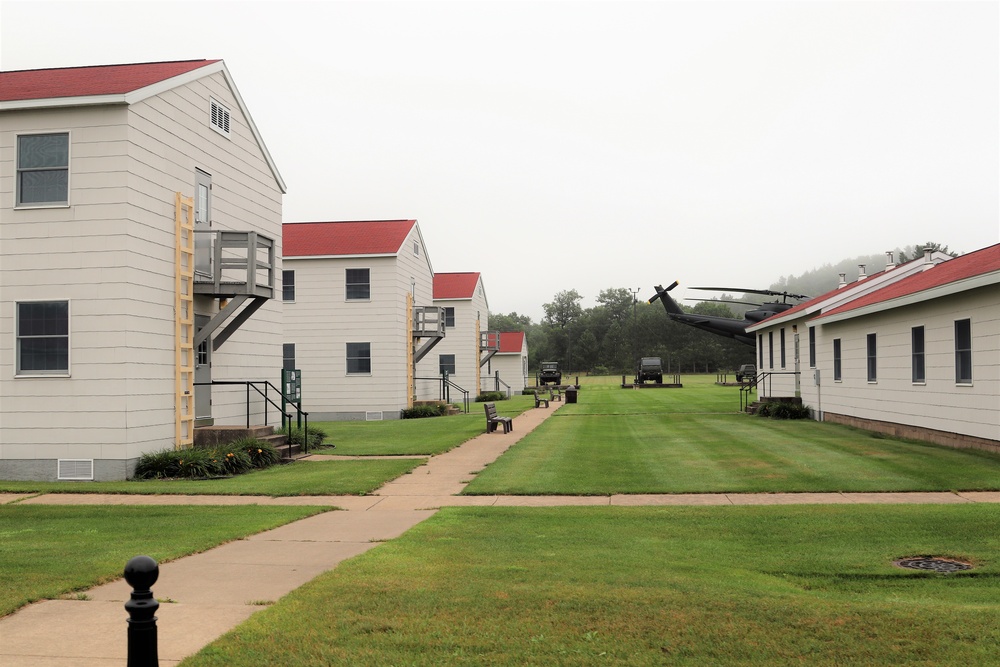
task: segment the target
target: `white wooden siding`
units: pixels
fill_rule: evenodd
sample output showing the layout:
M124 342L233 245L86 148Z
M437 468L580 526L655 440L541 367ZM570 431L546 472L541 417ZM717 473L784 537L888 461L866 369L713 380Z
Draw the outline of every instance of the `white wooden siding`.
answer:
M174 259L174 192L193 195L196 166L212 174L214 228L256 230L276 240L276 258L280 258L281 193L260 149L246 125L221 72L133 105L6 112L0 138L0 245L2 249L0 320L0 459L101 458L127 460L146 452L174 445L174 324L173 301ZM19 300L71 300L71 378L14 378L14 303ZM13 210L16 135L28 132L70 131L70 207ZM255 314L213 357L215 379L268 379L277 384L281 365L281 306L274 299ZM218 424L245 422L245 391L215 390L213 407ZM233 140L222 138L208 127L209 94L233 108ZM217 301L198 298L198 311L216 311Z
M798 323L801 340L801 395L804 403L815 410L996 440L1000 440L1000 349L1000 287L994 286L856 318L826 323L821 318L815 322L817 365L820 375L819 388L813 381L813 369L808 368L808 321ZM971 319L973 340L973 384L964 386L955 382L954 322L963 319ZM911 372L911 329L923 325L925 340L925 383L913 383ZM867 378L867 336L876 333L877 349L877 381L869 382ZM833 339L841 339L842 381L833 381ZM790 378L780 382L775 378L773 395L791 395L793 388Z

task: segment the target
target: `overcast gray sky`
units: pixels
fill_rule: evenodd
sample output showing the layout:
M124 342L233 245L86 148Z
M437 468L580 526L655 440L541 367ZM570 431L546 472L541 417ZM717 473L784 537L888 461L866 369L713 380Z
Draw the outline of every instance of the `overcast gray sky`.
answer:
M10 2L0 1L0 67L5 70L205 58L224 58L287 184L285 222L417 218L436 272L482 271L492 312L529 314L537 322L555 292L576 288L589 308L601 289L626 286L649 298L654 284L766 286L780 278L848 258L931 240L965 253L1000 241L1000 15L997 2L734 2L379 2Z

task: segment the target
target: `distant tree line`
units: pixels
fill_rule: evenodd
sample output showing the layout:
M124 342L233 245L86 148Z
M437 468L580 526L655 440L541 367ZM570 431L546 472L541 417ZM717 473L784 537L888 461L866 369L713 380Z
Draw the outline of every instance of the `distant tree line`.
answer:
M538 369L540 361L558 361L565 372L632 376L640 357L661 357L665 374L679 373L735 371L741 364L755 362L755 351L751 347L671 320L660 303L649 304L645 299L648 295L638 295L628 288L610 287L599 292L596 306L585 309L581 306L582 296L575 289L558 292L550 302L543 304L544 318L536 324L528 315L490 313L489 329L501 331L525 331L528 340L529 369ZM798 276L783 276L768 289L817 296L837 288L840 273L845 273L848 283L857 280L858 264L864 264L868 275L883 271L887 260L885 253L844 260L834 265L828 264ZM679 304L686 312L740 319L760 297L756 295L723 295L716 301L703 301L692 307ZM894 249L894 263L899 264L921 257L925 247L957 256L945 246L929 242ZM723 303L723 301L747 301L746 306Z
M579 304L583 297L575 290L558 292L543 308L545 315L541 323L535 323L528 317L515 313L490 315L489 325L491 330L524 330L528 339L529 367L536 370L541 361L558 361L564 372L585 372L593 374L632 375L639 357L661 357L665 374L735 370L740 364L753 362L754 351L745 345L671 321L660 303L650 304L627 288L608 288L600 292L595 307L585 309ZM702 302L693 308L681 307L696 313L736 317L726 303Z

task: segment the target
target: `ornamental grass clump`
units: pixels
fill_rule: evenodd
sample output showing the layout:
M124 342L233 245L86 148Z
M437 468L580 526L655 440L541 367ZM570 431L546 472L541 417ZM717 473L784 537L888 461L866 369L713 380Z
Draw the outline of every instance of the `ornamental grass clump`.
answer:
M288 442L291 444L304 445L308 437L308 447L311 448L321 446L329 435L323 430L314 426L309 426L307 430L298 428L291 428L288 433Z
M477 402L495 402L507 400L507 396L504 392L494 391L484 392L478 395L475 400Z
M274 465L280 461L280 454L272 445L253 438L246 438L214 448L192 448L180 450L169 449L142 455L136 465L135 479L204 479L233 476Z

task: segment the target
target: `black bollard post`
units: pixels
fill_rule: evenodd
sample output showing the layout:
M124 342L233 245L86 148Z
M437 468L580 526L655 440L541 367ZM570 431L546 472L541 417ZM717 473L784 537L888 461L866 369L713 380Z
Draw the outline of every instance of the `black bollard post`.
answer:
M159 572L158 565L155 560L143 555L132 558L125 566L124 577L132 588L131 598L124 606L129 615L128 624L128 644L127 667L158 667L157 632L155 614L159 606L150 588L156 582Z

